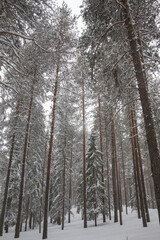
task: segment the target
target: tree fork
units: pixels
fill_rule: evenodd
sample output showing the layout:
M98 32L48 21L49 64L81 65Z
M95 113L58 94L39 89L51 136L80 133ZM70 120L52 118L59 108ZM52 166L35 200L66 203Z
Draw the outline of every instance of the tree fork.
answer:
M145 78L143 73L143 69L140 56L137 45L134 28L131 19L129 6L127 0L121 0L121 1L125 8L123 8L124 16L126 20L125 21L125 25L127 30L129 43L130 45L131 53L132 57L137 80L139 93L142 106L144 120L147 140L149 152L151 164L152 173L153 177L155 192L157 206L158 210L159 221L160 223L160 183L159 185L160 179L160 157L158 147L155 130L152 113L151 109L151 105L149 99Z

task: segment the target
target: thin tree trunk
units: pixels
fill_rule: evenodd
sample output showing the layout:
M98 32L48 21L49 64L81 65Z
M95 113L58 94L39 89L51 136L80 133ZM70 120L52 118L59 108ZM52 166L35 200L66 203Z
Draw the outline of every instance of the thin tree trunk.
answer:
M27 231L27 225L28 221L29 209L29 204L30 200L28 196L27 207L26 216L25 227L25 231Z
M111 220L111 213L110 198L110 182L109 167L109 163L108 150L108 146L107 131L107 127L106 127L107 125L105 121L105 131L106 145L106 153L107 167L107 186L108 200L108 206L109 220Z
M32 229L32 218L33 216L31 211L29 221L29 228Z
M122 222L121 204L120 193L119 183L120 184L118 180L119 180L118 173L118 162L117 153L116 140L115 131L114 122L112 123L113 125L113 132L114 144L115 160L115 166L116 176L115 176L117 184L117 197L118 205L119 215L120 225L124 224Z
M29 132L31 117L33 101L34 90L34 86L36 79L36 73L35 71L34 78L32 84L31 94L30 99L28 115L26 129L25 136L24 149L23 153L22 168L21 174L20 191L19 198L18 211L16 224L15 233L15 238L19 238L20 233L21 215L22 210L23 194L24 185L25 169L26 160L27 152L28 142Z
M39 224L39 233L41 233L41 224L42 214L43 202L44 188L45 171L46 165L47 148L48 139L46 139L45 147L44 156L43 167L42 172L43 170L42 175L42 183L41 192L40 205L40 209Z
M70 169L69 184L69 202L68 217L68 223L72 222L71 221L71 216L70 218L71 212L70 214L71 209L71 205L72 191L72 146L71 148L71 154L70 165Z
M140 149L138 135L137 122L135 112L135 107L133 104L133 118L135 131L136 137L135 135L137 147L138 152L139 168L140 166L141 179L143 194L144 202L145 210L146 214L147 222L150 222L150 218L148 209L148 205L147 201L146 192L144 180L144 175L143 173L142 162Z
M56 80L55 84L53 100L52 117L51 129L50 136L49 146L48 157L48 164L47 169L46 184L45 199L44 210L44 214L43 231L43 239L47 239L48 227L48 206L49 192L50 178L50 174L51 162L52 156L53 138L54 131L55 119L55 110L56 106L57 92L58 85L59 69L59 63L57 64L56 73Z
M100 95L98 95L98 104L99 108L98 106L99 112L99 125L100 141L100 146L101 154L102 152L103 153L103 149L102 136L102 130L101 115L101 104ZM103 222L106 222L105 209L105 201L104 196L102 200L103 204ZM104 166L102 166L102 182L104 185ZM103 158L103 154L101 156L102 163L103 162L104 162ZM104 194L104 189L103 191L103 196Z
M120 208L121 212L123 212L122 199L122 194L121 181L121 176L120 167L120 163L118 163L118 176L119 188L120 198L119 196L120 202Z
M126 216L128 214L128 210L127 206L128 208L127 195L126 182L125 171L124 158L123 149L122 138L121 140L121 144L122 158L122 162L123 176L124 191L124 197L126 209Z
M3 229L5 213L7 201L8 191L10 178L10 174L12 162L13 155L15 142L16 128L18 119L20 103L20 99L18 99L16 109L16 114L14 126L12 138L11 145L10 155L9 159L7 175L6 180L4 194L3 200L1 213L0 220L0 236L4 235L3 234Z
M95 226L97 226L97 217L95 213Z
M86 149L85 142L85 98L84 81L84 76L82 72L82 100L83 116L83 190L84 206L83 212L84 220L84 228L87 228L87 217L86 200L86 163L85 150L86 152L85 147Z
M149 183L150 190L152 201L152 208L154 209L155 208L154 199L154 191L152 186L153 186L152 180L151 177L150 166L148 158L147 160L147 167L148 171L147 171Z
M147 223L145 213L144 202L144 198L142 186L139 169L138 152L137 146L136 135L135 127L134 116L133 111L131 108L131 113L132 129L133 143L135 155L136 173L137 171L137 179L139 191L140 203L141 207L141 211L142 217L143 227L147 227Z
M141 217L140 211L139 198L139 194L137 180L137 174L136 170L135 155L134 147L133 136L132 125L131 114L131 110L129 106L128 105L128 109L129 123L130 131L130 135L132 150L132 155L133 165L134 175L135 185L136 201L137 209L138 219L142 218Z
M62 210L62 230L64 230L64 225L65 211L65 192L66 178L66 152L65 154L66 146L66 135L65 138L64 142L63 157L64 162L63 171L63 195Z
M8 216L11 206L12 198L8 196L7 201L6 211L5 216L7 220L4 222L5 228L5 233L8 233L9 229Z
M111 146L112 150L112 181L113 193L113 197L114 213L114 222L118 222L118 210L117 201L118 201L117 197L117 193L116 178L116 169L115 154L114 139L114 123L112 119L111 134L111 142L112 140L111 144L112 148Z
M155 130L153 119L150 102L147 90L146 81L143 72L143 68L141 62L140 55L138 49L135 33L133 25L129 7L128 2L127 0L121 0L122 3L124 7L123 10L125 19L125 25L127 30L128 36L134 67L137 80L139 93L142 106L144 120L145 124L146 134L149 152L151 164L152 173L153 177L155 192L157 207L158 209L159 221L160 223L160 183L159 185L160 179L160 157L158 147Z

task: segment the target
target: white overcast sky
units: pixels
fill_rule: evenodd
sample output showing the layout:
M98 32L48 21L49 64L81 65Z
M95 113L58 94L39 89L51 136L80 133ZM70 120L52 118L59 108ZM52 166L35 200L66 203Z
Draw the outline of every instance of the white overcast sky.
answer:
M80 14L80 7L82 4L83 0L57 0L58 5L60 5L61 6L64 1L72 11L73 15L75 15L79 16ZM84 25L82 21L82 17L79 17L77 21L78 28L80 32L81 32L84 27Z

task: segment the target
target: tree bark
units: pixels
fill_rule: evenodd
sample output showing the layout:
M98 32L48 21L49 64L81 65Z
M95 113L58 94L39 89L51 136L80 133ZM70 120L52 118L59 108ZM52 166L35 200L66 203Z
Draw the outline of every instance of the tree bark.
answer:
M50 136L49 146L48 157L48 164L47 168L46 185L45 198L44 211L44 215L43 230L43 234L42 238L45 239L47 239L48 227L48 206L49 194L50 176L51 161L52 157L52 156L53 138L55 122L55 110L56 106L57 92L58 85L59 69L59 63L57 64L56 73L56 80L55 84L53 100L52 117L51 129Z
M20 99L18 99L16 109L16 114L14 126L12 139L11 143L11 147L9 160L7 174L5 186L4 195L2 206L1 214L0 219L0 236L3 236L3 230L4 220L6 208L8 192L10 177L10 173L12 162L13 155L15 142L16 128L18 119L20 103Z
M22 163L21 179L20 186L19 202L18 206L18 210L16 226L15 231L15 238L19 238L20 232L21 217L22 207L23 198L24 182L25 172L25 168L27 153L28 141L30 125L32 109L33 101L34 91L34 87L36 80L36 73L35 71L34 78L32 84L31 94L30 99L28 115L26 128L25 137L24 147Z
M125 19L125 24L127 31L129 43L135 71L140 97L145 125L146 134L149 152L151 164L152 173L153 177L155 192L157 206L158 210L159 220L160 223L160 183L159 185L160 179L160 157L158 147L155 130L152 113L151 106L148 94L147 89L145 78L143 72L143 68L141 62L140 55L138 49L135 33L133 25L131 18L129 6L127 0L121 0L122 3L124 7L123 10Z

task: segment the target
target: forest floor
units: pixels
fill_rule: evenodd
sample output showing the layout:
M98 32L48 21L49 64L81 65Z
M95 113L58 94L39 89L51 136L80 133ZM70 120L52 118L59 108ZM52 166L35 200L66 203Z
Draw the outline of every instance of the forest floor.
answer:
M48 231L48 240L107 240L160 240L160 226L158 220L157 210L150 210L150 215L151 221L145 229L142 225L142 220L137 219L136 211L131 212L127 215L123 214L123 225L121 226L117 223L110 221L107 219L106 223L102 223L102 219L101 216L98 220L98 225L96 228L93 221L88 221L88 228L86 229L83 228L83 222L81 219L81 214L77 214L75 209L73 209L73 215L71 219L71 224L65 223L65 227L63 231L61 230L61 226L49 224ZM42 240L42 235L38 233L38 228L33 229L35 230L30 230L26 232L21 232L19 240ZM0 240L14 240L14 229L11 229L10 233L6 234L2 237L0 237Z

